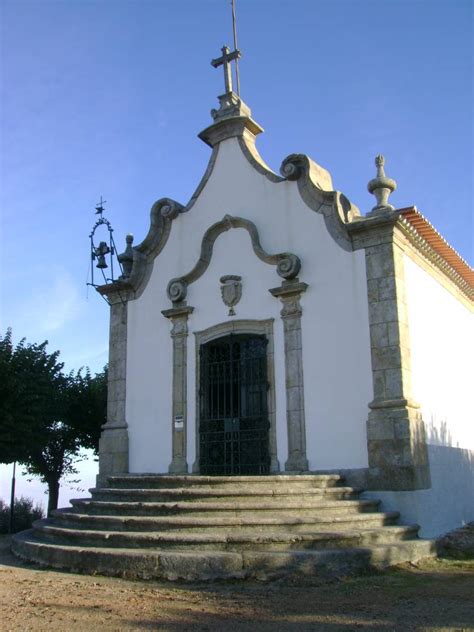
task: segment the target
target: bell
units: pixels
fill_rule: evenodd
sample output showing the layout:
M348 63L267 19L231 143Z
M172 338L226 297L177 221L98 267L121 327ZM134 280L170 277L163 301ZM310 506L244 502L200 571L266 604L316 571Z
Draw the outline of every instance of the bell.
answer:
M96 266L97 268L102 269L106 269L108 266L105 259L105 255L101 254L99 254L97 258L98 258L98 262Z
M95 255L98 260L96 267L100 269L106 269L108 266L106 262L105 255L111 252L110 248L108 247L106 242L102 241L99 244L98 248L95 249Z

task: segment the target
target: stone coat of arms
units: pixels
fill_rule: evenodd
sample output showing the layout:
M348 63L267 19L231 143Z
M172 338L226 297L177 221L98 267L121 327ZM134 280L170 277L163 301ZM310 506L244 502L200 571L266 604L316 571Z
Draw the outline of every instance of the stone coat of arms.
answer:
M227 275L220 278L222 299L225 305L230 308L228 315L233 316L235 315L234 306L240 301L242 293L242 288L241 277L236 275Z

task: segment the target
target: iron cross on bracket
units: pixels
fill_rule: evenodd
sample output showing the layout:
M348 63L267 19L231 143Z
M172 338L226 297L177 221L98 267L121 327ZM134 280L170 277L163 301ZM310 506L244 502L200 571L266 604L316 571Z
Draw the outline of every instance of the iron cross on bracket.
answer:
M100 214L101 218L104 211L104 204L107 202L101 198L103 197L101 196L100 200L95 207L96 209L96 214Z
M224 66L224 74L226 94L233 91L232 84L232 78L231 67L230 62L237 60L241 57L241 52L237 49L231 52L228 46L223 46L221 50L223 55L219 58L211 60L211 65L216 68L222 65Z

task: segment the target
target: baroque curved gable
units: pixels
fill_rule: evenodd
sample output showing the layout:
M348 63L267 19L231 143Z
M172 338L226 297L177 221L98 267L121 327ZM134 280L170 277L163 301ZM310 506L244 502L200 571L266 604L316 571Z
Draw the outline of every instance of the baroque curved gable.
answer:
M173 220L191 211L213 175L222 142L231 139L236 140L242 154L255 171L277 187L286 182L295 182L300 197L308 208L323 216L328 233L341 248L347 251L352 251L352 241L347 225L360 216L360 211L342 193L333 190L330 174L307 156L303 154L291 154L283 160L280 170L281 175L276 174L262 159L255 145L256 135L263 131L261 127L248 116L232 116L218 121L204 130L199 136L205 142L212 147L212 153L206 170L197 188L185 206L169 198L160 198L152 207L150 214L150 227L147 235L143 241L129 250L128 258L129 264L123 276L104 293L108 294L119 288L127 289L129 298L138 298L148 283L155 260L165 247L171 233ZM231 218L232 221L248 221L241 218Z

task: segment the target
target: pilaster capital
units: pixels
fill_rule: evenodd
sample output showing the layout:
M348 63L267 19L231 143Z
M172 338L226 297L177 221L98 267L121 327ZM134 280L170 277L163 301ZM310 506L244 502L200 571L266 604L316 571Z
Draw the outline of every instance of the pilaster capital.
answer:
M302 293L306 291L308 287L308 283L301 282L297 279L290 281L283 281L281 285L275 288L272 288L268 291L274 296L280 298L283 302L286 300L292 300L299 299Z
M123 304L134 298L134 290L131 284L126 281L120 279L112 283L105 284L96 288L97 292L102 295L111 306L115 304Z
M171 332L171 337L184 337L188 335L188 328L187 323L189 315L194 311L194 307L188 306L181 306L165 310L162 310L162 314L172 322L173 326Z
M301 294L305 292L309 285L296 279L293 281L283 281L282 285L278 287L270 289L269 292L274 296L280 298L283 305L281 312L280 312L282 319L290 318L301 317L302 311L300 300Z
M414 400L410 398L385 399L380 398L372 400L368 405L371 410L384 409L393 408L391 409L400 408L420 409L421 407L419 403Z

